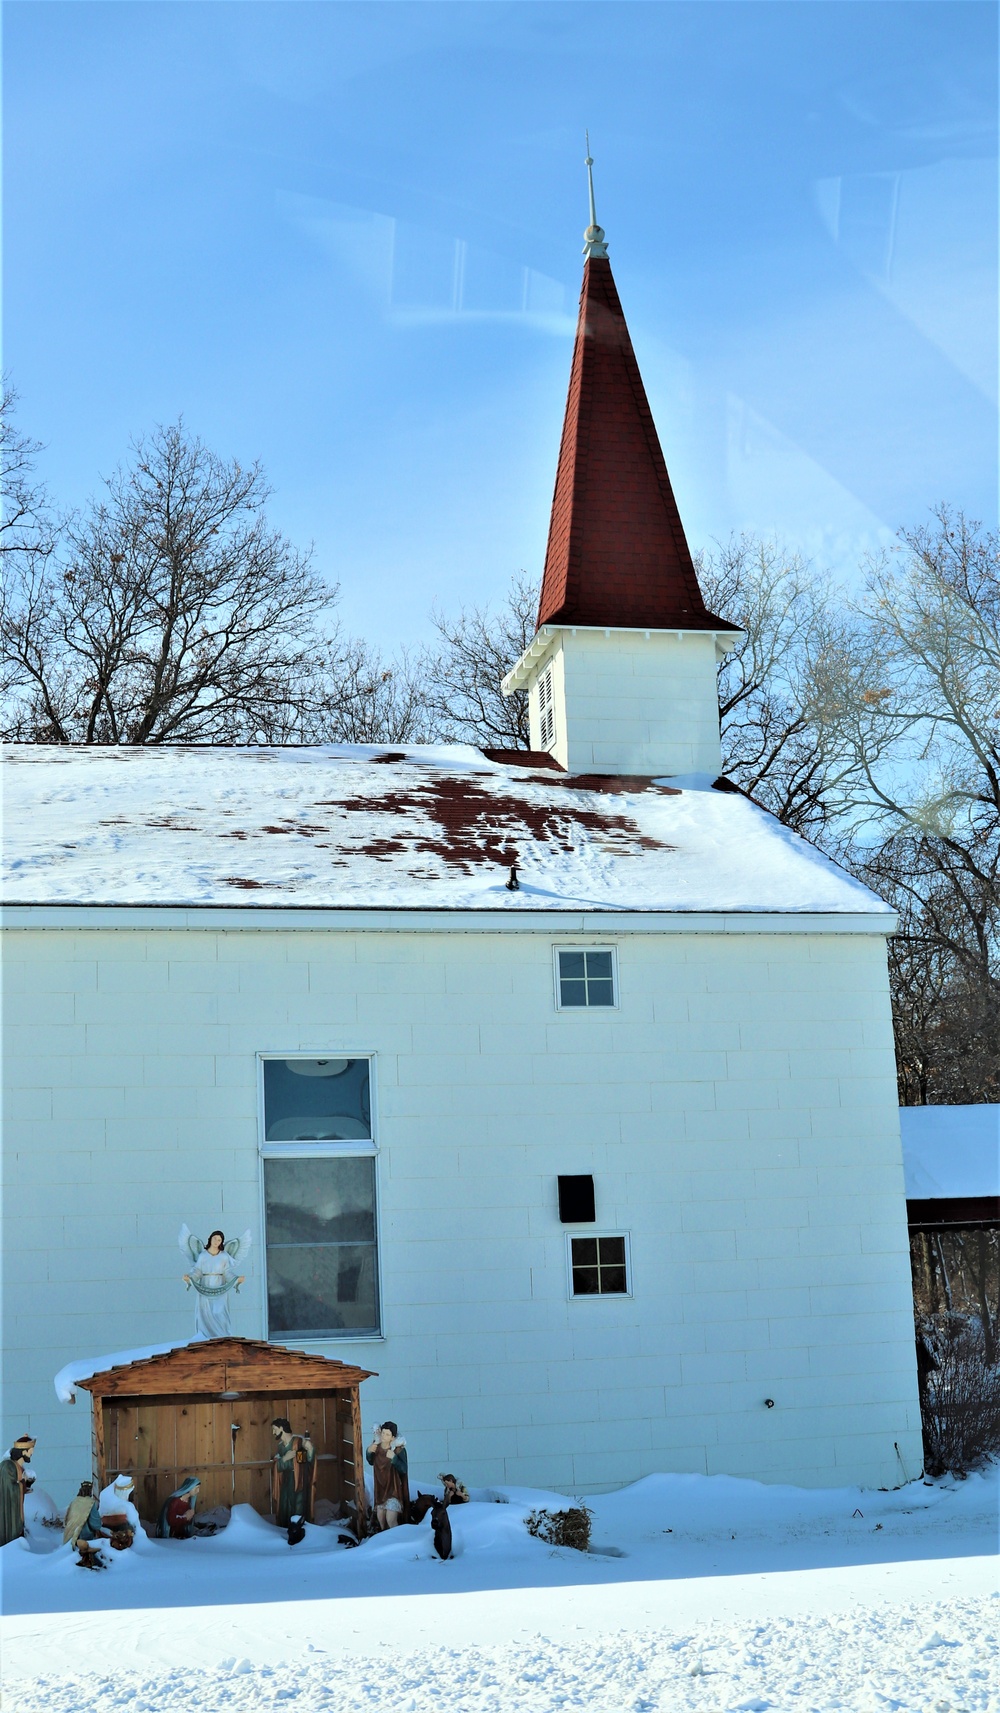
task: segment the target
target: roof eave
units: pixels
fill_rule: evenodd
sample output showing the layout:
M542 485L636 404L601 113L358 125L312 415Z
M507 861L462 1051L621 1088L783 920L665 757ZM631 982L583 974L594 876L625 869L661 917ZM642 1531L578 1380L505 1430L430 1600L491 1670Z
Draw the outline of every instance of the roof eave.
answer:
M524 688L537 671L559 634L583 632L608 636L620 634L641 636L649 640L653 635L672 636L681 639L686 636L711 636L719 659L736 647L744 633L742 629L717 621L717 629L713 626L710 615L708 622L694 625L681 623L675 626L622 626L550 621L541 626L528 646L502 682L502 694L507 697Z

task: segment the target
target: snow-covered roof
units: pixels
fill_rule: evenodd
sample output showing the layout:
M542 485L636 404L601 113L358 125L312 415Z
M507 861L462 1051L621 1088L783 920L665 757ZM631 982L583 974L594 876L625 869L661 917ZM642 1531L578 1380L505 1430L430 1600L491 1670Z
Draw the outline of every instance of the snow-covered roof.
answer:
M1000 1104L907 1107L900 1110L906 1196L913 1200L979 1198L1000 1195Z
M342 746L287 748L9 746L5 752L3 901L7 904L229 905L472 910L761 911L885 914L887 909L873 894L739 793L715 788L707 775L672 782L562 774L537 759L527 765L489 758L474 747L458 746ZM520 890L506 890L510 866L517 862Z
M128 1365L187 1347L191 1341L187 1338L174 1342L151 1344L97 1356L76 1358L60 1369L54 1377L53 1382L57 1397L61 1403L75 1403L75 1387L81 1382L116 1367Z
M261 1378L261 1363L267 1371L266 1383L270 1383L276 1369L286 1377L292 1372L304 1391L314 1386L318 1372L325 1387L350 1386L373 1376L372 1372L335 1358L263 1341L230 1336L209 1340L196 1338L144 1346L97 1356L75 1358L58 1371L53 1382L59 1401L75 1403L75 1389L98 1378L104 1395L115 1391L146 1396L163 1385L168 1391L189 1394L198 1391L200 1382L208 1378L211 1389L225 1391L234 1381L243 1390L248 1377ZM127 1377L116 1380L115 1370L128 1370ZM184 1360L180 1367L174 1359L183 1354ZM215 1382L210 1379L214 1373L222 1377Z

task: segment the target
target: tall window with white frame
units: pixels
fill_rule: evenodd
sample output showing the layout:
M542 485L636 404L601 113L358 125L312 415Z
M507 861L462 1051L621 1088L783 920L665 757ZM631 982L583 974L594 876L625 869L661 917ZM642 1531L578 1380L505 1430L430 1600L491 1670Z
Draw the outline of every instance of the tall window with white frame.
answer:
M369 1059L295 1057L261 1057L263 1132L261 1140L269 1338L355 1337L380 1334L376 1206L376 1148L372 1123L372 1063Z

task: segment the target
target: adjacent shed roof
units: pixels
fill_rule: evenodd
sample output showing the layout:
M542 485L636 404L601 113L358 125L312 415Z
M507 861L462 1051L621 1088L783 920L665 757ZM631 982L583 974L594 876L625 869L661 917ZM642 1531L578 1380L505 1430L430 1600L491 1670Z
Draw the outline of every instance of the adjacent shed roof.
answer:
M993 1197L1000 1195L1000 1104L944 1105L900 1108L900 1115L906 1194L913 1201Z
M526 757L527 765L490 758L471 746L260 748L166 747L108 748L10 745L5 753L3 903L14 905L296 906L333 909L480 910L522 915L563 910L859 913L885 916L885 907L872 893L734 789L718 790L707 776L670 782L561 774ZM510 865L519 868L519 890L507 890Z

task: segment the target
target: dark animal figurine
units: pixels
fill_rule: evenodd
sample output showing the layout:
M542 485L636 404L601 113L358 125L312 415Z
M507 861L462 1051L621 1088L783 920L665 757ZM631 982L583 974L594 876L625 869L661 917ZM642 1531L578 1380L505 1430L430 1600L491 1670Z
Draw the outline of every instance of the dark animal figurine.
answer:
M435 1505L441 1503L434 1495L418 1491L416 1499L411 1502L410 1521L414 1524L419 1524Z
M79 1540L76 1547L80 1555L76 1561L77 1566L93 1570L102 1570L108 1567L107 1562L101 1552L99 1542L94 1542Z
M299 1515L295 1515L290 1518L287 1528L287 1537L289 1546L293 1546L305 1539L305 1524L303 1518Z
M452 1531L447 1502L435 1500L431 1512L431 1519L435 1551L440 1559L447 1560L452 1557Z

